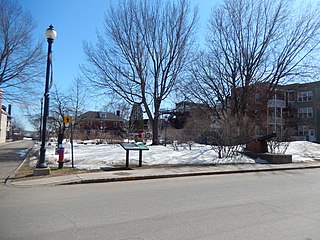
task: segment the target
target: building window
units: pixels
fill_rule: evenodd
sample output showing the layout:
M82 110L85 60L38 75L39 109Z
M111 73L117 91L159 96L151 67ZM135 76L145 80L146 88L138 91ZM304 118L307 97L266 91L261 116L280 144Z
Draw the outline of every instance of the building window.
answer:
M313 96L313 92L311 91L307 91L303 92L298 92L298 102L305 102L312 101Z
M315 136L315 130L314 129L310 129L309 132L309 136L313 136L311 137Z
M299 108L299 117L302 118L312 118L313 116L313 108L311 107L306 107L302 108Z
M255 135L258 136L260 135L260 127L259 126L255 126Z
M260 96L261 98L260 93L256 93L255 96L255 102L258 103L260 102Z
M117 126L117 122L113 122L113 128L117 128L118 124Z
M287 94L287 98L288 102L294 102L295 100L295 92L291 91L288 91Z
M305 126L298 126L298 135L301 136L307 136L308 134L309 129Z
M276 92L274 98L274 99L279 100L285 100L285 92L280 90L276 90Z

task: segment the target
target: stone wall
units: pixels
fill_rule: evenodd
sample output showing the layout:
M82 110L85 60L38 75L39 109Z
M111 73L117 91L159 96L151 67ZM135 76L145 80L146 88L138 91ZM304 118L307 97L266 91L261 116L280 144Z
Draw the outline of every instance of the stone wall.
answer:
M277 164L292 163L292 155L284 154L263 153L257 153L249 151L245 151L244 154L249 157L253 159L257 159L259 158L268 161L268 163L273 164Z

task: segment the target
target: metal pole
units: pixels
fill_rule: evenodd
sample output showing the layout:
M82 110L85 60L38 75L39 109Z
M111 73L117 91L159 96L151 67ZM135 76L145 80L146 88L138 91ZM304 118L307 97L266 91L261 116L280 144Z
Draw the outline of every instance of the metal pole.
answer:
M71 136L70 134L71 140L70 138L71 146L71 152L72 164L72 168L74 168L74 160L73 145L73 125L71 122Z
M126 150L126 168L130 167L129 166L129 150Z
M39 141L41 139L42 133L42 126L43 112L43 98L41 98L41 109L40 120L40 124L39 137Z
M36 166L36 168L45 168L48 166L45 162L45 154L46 150L45 148L46 134L47 124L47 120L49 113L49 86L50 68L51 60L52 47L53 39L47 38L48 44L48 50L47 59L46 78L45 88L44 99L44 109L42 127L42 133L41 137L42 141L40 151L40 158Z
M167 127L168 123L166 118L165 121L165 141L164 139L165 143L164 141L164 146L166 146L167 138Z
M139 150L139 167L142 167L142 150Z

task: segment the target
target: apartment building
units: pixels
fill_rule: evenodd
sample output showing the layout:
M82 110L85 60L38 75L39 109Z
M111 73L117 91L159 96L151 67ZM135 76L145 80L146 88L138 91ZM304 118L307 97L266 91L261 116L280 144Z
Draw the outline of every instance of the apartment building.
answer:
M291 84L278 86L273 93L268 97L266 105L265 102L258 106L259 100L267 92L267 87L262 84L255 86L253 91L255 99L248 110L248 115L251 116L259 114L259 121L255 121L255 135L261 135L275 132L281 139L302 140L306 140L316 142L320 142L320 81L315 82Z

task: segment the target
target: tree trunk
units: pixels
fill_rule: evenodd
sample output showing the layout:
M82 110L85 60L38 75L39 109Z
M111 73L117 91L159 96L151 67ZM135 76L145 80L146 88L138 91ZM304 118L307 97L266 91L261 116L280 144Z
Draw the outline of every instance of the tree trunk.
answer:
M58 146L62 145L64 137L65 128L64 124L62 130L61 128L59 129L58 138Z
M58 146L62 144L64 137L64 135L61 131L58 136Z
M153 142L152 145L159 145L158 131L159 115L157 114L155 114L152 126L152 129L153 133L152 138Z

